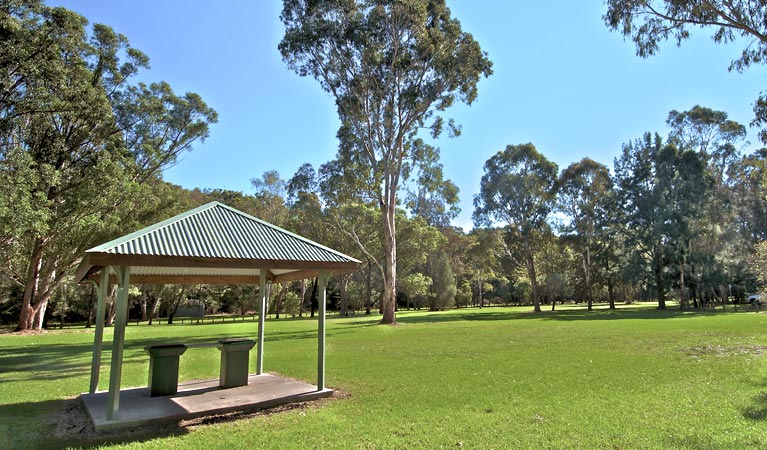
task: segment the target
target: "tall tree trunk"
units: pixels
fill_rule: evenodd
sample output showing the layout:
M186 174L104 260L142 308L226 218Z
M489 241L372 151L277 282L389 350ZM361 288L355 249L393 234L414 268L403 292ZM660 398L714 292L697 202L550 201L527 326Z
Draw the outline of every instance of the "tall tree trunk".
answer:
M348 285L353 274L349 274L341 275L342 279L339 287L340 289L340 310L342 316L347 317L349 316L348 293Z
M157 312L157 308L159 304L159 298L155 296L153 296L151 301L150 304L148 315L148 325L152 325L152 324Z
M691 293L691 298L693 305L694 309L699 309L700 307L698 301L697 286L694 284L692 284L690 289Z
M654 253L654 274L657 292L658 298L658 309L666 309L665 298L665 292L664 287L662 281L662 276L661 257L659 256L657 250Z
M116 301L115 297L117 286L115 285L111 285L107 299L105 301L109 300L106 318L105 326L112 326L114 320L116 315Z
M607 280L608 298L609 304L609 308L610 310L614 310L616 309L615 305L614 292L614 288L612 278L608 276Z
M95 286L91 286L91 290L89 295L88 306L88 312L87 319L86 328L90 328L93 324L94 320L93 318L94 312L94 300L96 288Z
M722 285L721 284L719 289L720 295L720 297L722 301L722 310L726 310L726 306L729 296L729 291L728 286Z
M306 279L301 279L300 284L301 293L300 297L301 299L299 303L299 312L298 316L299 318L303 317L304 305L306 298L307 287L306 286Z
M280 317L281 300L283 291L282 285L278 285L280 290L274 295L274 305L275 319L279 319ZM267 284L267 292L271 293L271 288L272 284Z
M318 306L317 294L318 286L318 278L315 277L313 281L313 286L310 305L311 305L311 312L310 317L314 317L315 316L315 312Z
M685 283L685 257L686 256L682 255L682 259L680 265L680 309L685 310L683 309L688 309L688 303L687 291Z
M172 307L170 308L167 320L167 325L172 325L173 323L174 317L177 312L181 302L181 299L175 301Z
M528 276L531 282L533 302L534 308L534 312L541 312L539 295L539 291L537 282L534 261L534 257L530 243L526 239L525 246L525 259L527 268Z
M479 308L482 309L483 307L482 287L482 283L481 270L478 270L477 273L478 298Z
M50 298L51 298L53 290L57 286L55 282L56 278L56 273L52 272L45 276L44 276L38 272L38 285L36 289L35 297L37 298L33 305L35 312L32 328L37 330L41 330L45 324L45 317Z
M27 275L25 282L25 287L22 299L22 304L19 322L15 331L24 331L33 327L34 316L30 317L30 314L34 314L37 310L32 305L38 289L40 273L42 265L43 247L43 240L37 239L34 244L32 253L28 264Z
M389 204L382 205L383 236L383 248L385 256L384 273L384 287L382 299L382 310L383 316L381 324L396 324L396 318L395 310L396 304L396 261L395 212L395 205L389 201Z
M591 271L590 250L587 242L586 250L584 253L582 259L583 268L584 272L584 277L586 286L587 300L588 306L587 308L590 312L593 308L593 296L591 282Z
M38 331L43 329L45 318L50 297L50 294L45 294L43 298L41 298L37 308L36 309L35 317L33 325L33 329L38 330Z
M372 295L372 264L369 258L367 264L367 268L368 268L367 272L366 283L366 306L365 315L371 315Z
M141 318L142 323L143 322L148 320L147 313L147 298L146 293L142 291L140 298Z

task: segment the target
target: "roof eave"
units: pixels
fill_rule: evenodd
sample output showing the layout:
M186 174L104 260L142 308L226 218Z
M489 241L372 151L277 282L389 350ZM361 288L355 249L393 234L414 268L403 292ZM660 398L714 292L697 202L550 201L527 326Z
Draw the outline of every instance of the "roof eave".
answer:
M140 266L205 268L207 267L234 268L274 269L301 270L312 269L333 271L338 270L357 270L359 262L353 261L313 261L257 259L223 258L156 255L130 255L94 252L86 254L86 261L93 266Z
M284 270L291 271L270 277L270 281L277 283L316 277L321 271L334 272L352 272L358 270L359 264L353 261L341 262L264 260L166 256L142 255L125 255L96 252L90 252L86 254L76 272L75 279L78 283L90 278L105 266L141 266L164 267L235 269ZM258 277L235 275L205 275L171 274L169 275L138 275L130 277L133 282L143 284L236 284L241 283L248 284Z

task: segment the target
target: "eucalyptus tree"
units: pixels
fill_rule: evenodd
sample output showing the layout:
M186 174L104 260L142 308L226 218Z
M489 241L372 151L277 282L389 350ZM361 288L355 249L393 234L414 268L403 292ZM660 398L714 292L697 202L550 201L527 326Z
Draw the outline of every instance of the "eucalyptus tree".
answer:
M287 187L287 182L281 178L278 172L274 170L268 170L263 173L260 178L251 178L251 185L255 190L254 196L256 200L258 213L258 217L277 226L284 226L288 218L288 208L286 203L288 194Z
M449 258L448 238L438 229L428 224L424 218L419 216L408 217L404 210L399 209L397 220L400 225L397 231L397 238L400 244L398 253L402 261L398 267L403 274L420 271L427 263L429 256L438 251L445 251Z
M328 230L332 230L337 239L356 247L350 254L359 256L360 260L365 262L365 303L366 315L370 315L373 302L375 268L383 281L384 277L384 259L381 253L381 228L379 224L380 211L376 209L371 199L370 186L361 179L353 175L354 169L349 169L337 159L321 165L317 173L319 193L324 207L325 224Z
M764 64L767 60L767 3L762 1L702 0L606 0L607 10L603 18L606 25L612 30L620 32L634 41L638 55L643 58L654 55L659 49L662 42L672 38L679 45L691 36L691 29L696 28L712 29L712 39L719 44L744 44L739 57L730 62L729 69L741 72L753 65ZM751 125L764 127L767 122L767 98L763 91L754 104L755 117ZM767 144L767 130L763 129L760 133L760 139Z
M197 188L191 192L199 191L202 195L195 206L198 206L212 201L216 201L232 207L249 214L256 216L260 214L259 207L260 206L256 198L250 195L243 194L243 192L217 188L213 189L208 188L201 191Z
M557 236L553 228L547 226L538 243L538 251L536 257L536 265L538 272L538 282L540 286L540 294L543 300L551 304L551 310L555 311L557 301L561 303L570 298L578 298L574 296L579 294L578 286L574 282L575 278L579 278L577 268L577 256L573 248L568 244L572 236Z
M285 34L279 46L284 62L301 76L311 76L318 80L322 88L334 97L342 125L339 134L341 150L355 166L364 170L351 173L369 181L380 216L384 262L383 323L395 323L396 275L397 271L396 212L399 191L408 172L419 163L418 145L414 144L419 130L429 128L433 137L441 135L444 123L440 113L459 101L470 105L476 98L479 78L491 74L491 63L472 36L462 30L459 22L452 17L443 0L334 0L319 2L308 0L284 0L281 20L285 26ZM450 134L457 134L458 128L449 120Z
M405 178L413 178L413 186L409 188L406 200L407 207L413 214L424 218L429 225L445 229L450 226L450 222L460 213L460 209L457 205L459 201L459 188L450 180L444 179L443 166L439 162L439 150L417 139L413 144L417 146L415 157L419 162L413 168L416 173Z
M557 165L538 152L532 143L518 145L510 145L486 161L484 168L485 173L481 179L480 192L474 199L475 208L474 217L475 225L489 225L495 222L503 223L506 228L506 243L514 249L510 252L520 254L532 287L532 296L535 312L540 312L539 289L535 267L536 242L548 226L547 221L554 204L554 188L557 176Z
M739 123L729 119L726 112L714 110L710 108L695 105L688 111L681 112L673 110L669 113L666 123L670 130L669 141L681 148L694 150L703 156L716 172L717 177L723 182L727 174L727 167L737 159L739 151L737 145L746 139L746 127Z
M468 267L468 271L471 277L469 282L476 283L477 303L481 309L484 305L484 299L485 287L488 280L495 278L496 273L499 269L499 264L498 257L503 253L501 249L502 245L499 230L490 228L474 228L468 236L471 240L466 252L466 259L465 263Z
M18 331L30 327L29 314L35 315L34 327L40 328L50 296L70 275L84 250L150 218L167 203L155 194L168 191L159 178L162 169L175 161L178 155L208 135L208 124L216 121L216 113L196 94L176 95L166 83L130 84L129 79L148 65L148 57L129 45L127 38L104 25L95 24L90 32L86 31L87 21L81 16L64 8L47 6L34 1L5 1L0 7L0 86L0 178L12 180L0 196L0 242L7 264L0 270L24 288Z
M608 203L612 188L612 181L607 167L588 158L584 158L579 162L572 164L562 172L557 182L557 209L566 216L567 222L562 226L562 230L565 234L570 236L576 250L581 255L581 266L589 311L592 309L593 300L592 283L597 254L604 248L605 243L600 241L601 231L608 224L609 207Z

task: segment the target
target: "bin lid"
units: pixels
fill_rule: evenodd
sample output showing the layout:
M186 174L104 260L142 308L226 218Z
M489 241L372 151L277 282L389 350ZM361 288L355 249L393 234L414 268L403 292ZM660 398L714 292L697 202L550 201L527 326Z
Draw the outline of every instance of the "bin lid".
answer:
M164 344L156 344L145 346L144 349L146 353L153 357L161 357L178 356L182 354L186 351L187 347L183 344L173 343L166 343Z

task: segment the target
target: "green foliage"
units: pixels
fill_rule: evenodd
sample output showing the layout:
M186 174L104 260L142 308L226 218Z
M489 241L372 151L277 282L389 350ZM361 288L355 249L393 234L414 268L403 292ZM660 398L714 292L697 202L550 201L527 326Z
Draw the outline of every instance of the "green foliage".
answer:
M452 17L443 0L423 0L334 1L284 0L280 18L285 27L285 34L278 47L287 66L302 76L313 76L335 100L341 124L338 134L340 146L336 161L325 167L337 191L366 204L371 204L380 211L381 242L384 261L379 264L384 280L383 323L394 323L397 264L396 212L399 191L413 171L420 171L416 184L438 188L428 195L422 190L414 196L413 209L422 211L436 225L454 213L446 205L454 204L456 190L453 184L442 180L437 150L417 138L420 129L428 127L435 138L441 134L444 122L439 114L458 101L470 104L476 99L479 78L492 74L490 61L472 36L462 30L459 22ZM450 134L458 134L458 128L449 120Z
M551 162L538 152L533 144L510 145L486 161L484 168L485 172L481 180L480 192L474 199L475 208L474 217L476 225L489 225L498 221L506 226L504 240L507 256L520 255L522 262L525 266L532 286L532 298L536 312L540 312L538 286L535 266L536 240L541 238L554 202L557 165Z
M754 252L749 259L748 263L750 271L757 276L760 288L761 290L767 289L767 241L762 241L756 244Z
M636 261L645 260L648 279L654 282L660 308L665 307L665 294L669 289L669 281L665 261L669 259L685 264L684 259L689 255L690 243L697 233L693 225L703 217L703 207L711 194L712 183L705 171L705 165L698 153L678 149L674 144L664 145L659 135L652 137L648 132L643 139L624 146L623 155L615 162L616 182L620 189L621 220L624 225L630 245L635 245L642 256L637 255Z
M457 288L455 299L455 303L457 307L466 307L470 305L473 297L471 284L469 280L465 280L461 282ZM484 287L487 292L493 288L492 284L487 283Z
M648 58L659 50L661 43L669 39L675 39L677 46L690 37L690 28L706 28L712 30L712 39L719 44L747 43L740 56L730 62L729 70L744 71L752 65L764 64L767 59L767 6L764 2L716 0L703 1L655 0L606 0L607 12L602 18L609 28L631 38L636 45L637 55ZM767 122L767 99L762 92L754 105L755 119L750 123L754 126L764 126ZM767 144L767 130L760 131L760 139Z
M480 187L480 193L475 199L475 221L479 224L489 224L495 221L513 226L511 231L520 236L530 233L546 222L551 211L557 168L556 164L549 161L531 144L510 145L486 161Z
M572 164L562 172L557 182L557 209L565 215L567 222L561 228L565 236L581 255L581 268L589 309L593 300L592 283L599 253L609 246L610 242L602 239L606 235L601 231L608 226L612 192L612 182L608 169L603 165L585 157L580 162Z
M284 226L287 219L287 213L286 201L287 193L287 182L281 178L278 172L274 170L269 170L264 172L260 178L251 179L251 184L256 191L255 196L256 203L257 217L278 226Z
M430 299L430 310L444 310L454 306L457 289L454 275L450 258L443 252L438 252L431 255L429 263L433 282L432 287L433 291L433 295Z
M289 314L293 317L297 316L299 312L301 299L299 294L291 290L287 290L281 303L282 310L285 314Z
M166 83L130 85L127 81L148 65L148 57L130 46L126 37L103 25L94 25L90 34L86 29L87 21L76 13L60 7L48 7L37 1L9 1L0 5L0 86L4 87L0 99L0 181L8 181L0 201L0 250L9 260L1 269L6 277L24 287L19 329L28 328L29 307L33 308L37 326L41 325L49 299L72 272L84 250L155 218L167 205L168 188L160 180L161 170L176 161L177 156L208 135L208 125L217 120L216 112L208 107L197 94L176 95Z
M458 195L459 189L452 181L443 179L443 166L439 162L439 150L423 143L420 139L413 143L417 147L413 159L416 163L413 169L417 172L417 176L407 197L407 205L412 214L424 218L429 225L444 228L450 226L450 222L461 212L457 205L459 201ZM407 167L404 179L410 178L411 167Z
M400 279L399 289L408 296L408 303L419 309L426 301L431 295L431 290L433 283L432 278L421 273L412 273Z

